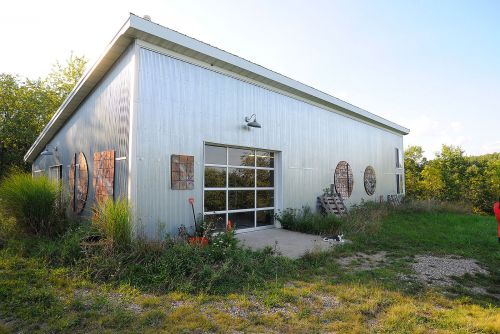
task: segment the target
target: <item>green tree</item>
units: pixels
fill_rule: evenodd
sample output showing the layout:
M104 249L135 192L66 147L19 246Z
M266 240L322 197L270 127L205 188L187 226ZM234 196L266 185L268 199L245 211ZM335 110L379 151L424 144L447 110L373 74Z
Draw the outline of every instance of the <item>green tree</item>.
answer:
M442 166L441 161L435 159L428 162L423 169L421 175L421 180L419 184L423 199L428 199L432 198L437 199L443 199L445 192L446 192L445 185L442 175Z
M441 176L443 182L443 186L445 190L441 195L441 199L449 201L455 201L464 200L467 186L466 172L470 164L468 160L464 155L464 151L460 147L451 145L450 146L442 145L441 153L436 154L436 160L439 161Z
M463 201L471 203L474 211L478 213L492 213L492 204L500 195L500 153L495 153L474 157L468 157L464 155L464 151L459 147L443 145L441 152L437 153L434 159L427 161L423 156L423 151L421 147L417 146L408 147L405 153L406 192L408 196L420 199L434 199L450 201Z
M424 168L427 163L427 159L423 155L424 152L421 146L409 146L404 152L405 179L406 185L406 195L413 198L423 198L424 195L421 183L422 181L422 172Z
M56 107L60 106L81 78L85 70L88 60L83 56L75 56L72 52L70 56L62 65L58 60L54 65L51 72L44 81L45 86L51 94Z
M467 170L466 177L468 183L466 197L472 203L473 207L476 212L492 213L492 205L497 200L500 195L500 156L490 155L477 157L470 157L469 160L470 165Z
M57 62L52 71L45 79L24 79L12 74L4 73L0 74L0 178L4 177L8 170L14 167L24 170L29 170L29 165L23 162L23 157L44 127L53 115L82 75L87 61L84 57L71 56L63 66Z

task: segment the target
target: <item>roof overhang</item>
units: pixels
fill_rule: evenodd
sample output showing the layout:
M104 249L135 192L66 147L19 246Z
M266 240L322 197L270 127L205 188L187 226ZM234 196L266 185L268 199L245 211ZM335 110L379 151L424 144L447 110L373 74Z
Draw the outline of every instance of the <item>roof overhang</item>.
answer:
M410 130L406 128L304 84L227 52L132 14L128 19L110 43L103 54L89 71L83 76L38 137L24 157L25 161L32 162L78 107L104 76L119 57L135 39L142 40L158 46L237 74L255 81L313 102L339 111L349 116L381 127L403 135L408 134Z

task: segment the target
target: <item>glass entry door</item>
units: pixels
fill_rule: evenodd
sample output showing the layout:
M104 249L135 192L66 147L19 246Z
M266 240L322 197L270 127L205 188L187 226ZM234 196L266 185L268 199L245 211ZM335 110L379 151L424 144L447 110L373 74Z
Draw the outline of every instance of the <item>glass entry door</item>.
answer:
M275 192L275 153L270 151L248 148L242 148L223 146L212 144L206 144L204 156L204 216L205 220L214 222L217 230L224 230L229 222L237 230L245 230L270 227L274 226Z

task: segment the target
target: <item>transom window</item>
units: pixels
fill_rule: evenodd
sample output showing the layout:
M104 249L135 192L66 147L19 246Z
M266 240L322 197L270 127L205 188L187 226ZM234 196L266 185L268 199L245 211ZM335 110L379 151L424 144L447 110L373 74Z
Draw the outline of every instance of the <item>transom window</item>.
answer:
M274 174L274 152L247 148L238 148L206 144L205 148L204 179L204 214L205 220L214 222L218 231L226 228L226 224L230 221L232 226L237 230L244 229L270 226L274 224L275 195Z

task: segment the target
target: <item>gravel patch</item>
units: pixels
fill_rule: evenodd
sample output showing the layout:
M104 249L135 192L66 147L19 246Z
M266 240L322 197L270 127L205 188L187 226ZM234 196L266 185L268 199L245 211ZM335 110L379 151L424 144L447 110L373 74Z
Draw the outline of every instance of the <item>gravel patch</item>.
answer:
M381 251L376 253L370 254L359 252L354 254L354 255L337 259L337 261L341 266L345 267L349 267L356 271L361 271L370 270L383 266L387 261L387 252Z
M412 264L412 268L415 272L419 280L425 284L443 286L451 286L454 282L453 277L461 277L467 274L473 275L480 274L487 275L488 271L482 268L475 260L463 258L455 256L448 256L440 257L424 255L419 255L415 257L415 263Z

